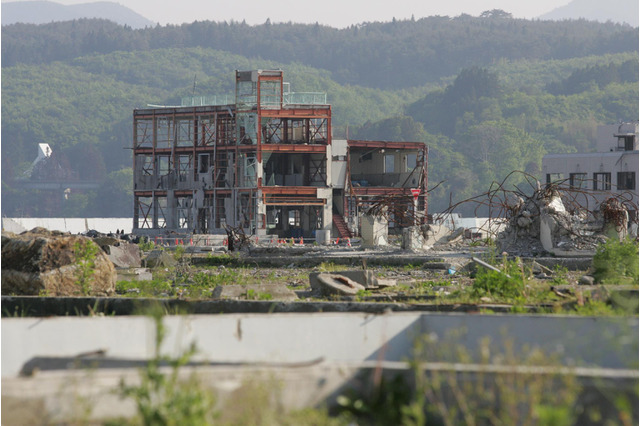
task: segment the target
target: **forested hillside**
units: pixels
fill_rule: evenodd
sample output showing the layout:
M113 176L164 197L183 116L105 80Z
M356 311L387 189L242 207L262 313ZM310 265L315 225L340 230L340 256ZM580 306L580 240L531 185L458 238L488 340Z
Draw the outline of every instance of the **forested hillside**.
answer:
M589 151L595 148L596 125L638 118L638 28L581 21L554 22L518 20L492 13L484 17L431 17L426 19L364 24L341 30L317 25L217 23L207 22L134 30L97 19L40 25L19 24L2 27L2 214L91 216L131 214L131 116L133 108L154 104L176 105L182 96L232 94L235 69L281 68L295 91L326 91L333 110L334 137L350 136L359 138L424 141L431 147L430 182L445 181L430 199L432 211L445 209L451 193L454 200L484 191L490 183L515 169L538 173L542 155L547 152ZM58 156L73 168L79 178L105 182L100 190L73 196L62 212L38 202L39 194L14 191L7 183L22 176L35 156L38 143L49 143Z
M289 24L269 24L251 26L241 23L196 22L188 24L133 30L106 21L82 20L36 26L23 24L2 27L2 66L12 66L20 63L37 64L95 54L103 54L116 51L145 51L166 48L205 47L249 57L273 60L286 64L295 62L330 71L335 82L378 88L404 88L416 86L455 74L465 67L490 65L501 59L512 60L539 60L562 59L638 50L638 29L610 23L602 24L580 20L560 22L512 19L497 13L478 18L464 15L455 18L437 17L381 23L368 23L341 29L317 25Z

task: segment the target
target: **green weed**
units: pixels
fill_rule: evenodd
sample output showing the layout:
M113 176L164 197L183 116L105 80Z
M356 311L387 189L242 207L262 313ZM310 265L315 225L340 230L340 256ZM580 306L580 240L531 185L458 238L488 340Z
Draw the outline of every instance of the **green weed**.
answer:
M505 258L500 266L501 272L485 268L479 268L472 287L472 292L475 297L489 296L512 299L521 298L526 295L525 287L527 282L525 270L521 261L517 258L511 262Z
M207 261L207 265L212 266L225 266L234 264L237 262L237 258L229 254L215 254L209 253L206 257Z
M153 250L157 247L154 241L149 239L148 237L141 237L140 241L138 245L141 251L145 252Z
M344 269L344 266L340 265L336 265L335 263L331 262L323 262L316 268L321 272L333 272L338 271Z
M181 262L184 258L184 257L186 250L185 246L181 245L176 245L175 248L173 255L175 260L179 262Z
M212 424L217 414L213 409L215 401L212 392L203 388L194 374L187 380L180 380L179 375L180 369L189 363L196 351L194 344L187 351L177 358L172 358L161 354L160 349L166 333L162 320L163 314L161 309L154 309L151 314L155 324L156 332L154 356L147 364L146 368L140 370L140 384L135 386L127 385L121 380L120 387L120 395L124 398L131 398L136 403L138 420L145 425L205 425ZM164 365L170 366L170 370L168 374L161 370Z
M246 294L246 298L249 300L271 300L274 298L273 297L270 293L266 292L260 292L253 289L247 289Z
M615 238L611 238L599 246L593 259L594 277L596 282L604 284L638 285L639 277L639 255L638 244L629 238L621 242Z
M83 295L89 295L92 290L93 277L95 270L95 259L97 254L101 250L99 246L92 241L88 240L84 241L79 241L74 242L73 250L76 261L76 282L79 286Z
M552 281L551 281L553 285L567 285L569 284L568 277L568 270L565 266L558 265L554 268L554 272L553 276Z

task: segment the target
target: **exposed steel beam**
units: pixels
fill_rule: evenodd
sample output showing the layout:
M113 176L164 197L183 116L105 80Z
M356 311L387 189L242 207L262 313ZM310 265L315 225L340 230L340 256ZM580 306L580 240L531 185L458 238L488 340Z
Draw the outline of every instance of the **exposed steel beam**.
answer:
M265 195L293 195L291 196L300 195L311 195L315 196L317 193L317 187L284 187L280 186L276 187L264 186L260 188Z
M419 150L424 148L425 143L419 142L402 142L380 141L347 140L347 146L350 148L373 148L396 149L412 149Z
M308 152L322 153L326 152L327 144L262 144L262 151L267 152L297 152L310 153Z

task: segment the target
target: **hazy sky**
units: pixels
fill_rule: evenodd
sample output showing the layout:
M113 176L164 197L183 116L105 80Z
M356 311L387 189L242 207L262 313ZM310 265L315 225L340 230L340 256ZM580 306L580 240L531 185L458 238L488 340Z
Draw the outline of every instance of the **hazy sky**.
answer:
M181 0L177 1L153 0L113 0L162 25L169 23L173 24L190 23L196 20L228 21L232 20L239 21L245 20L249 24L262 24L268 17L273 23L291 21L301 23L313 23L317 22L335 27L342 27L369 21L389 21L394 17L398 19L410 18L413 14L416 19L428 16L438 15L454 17L464 13L475 16L486 10L497 9L505 10L517 18L534 18L558 7L568 4L571 0L446 0L437 2L426 0L311 0ZM95 0L50 0L66 5L91 2Z

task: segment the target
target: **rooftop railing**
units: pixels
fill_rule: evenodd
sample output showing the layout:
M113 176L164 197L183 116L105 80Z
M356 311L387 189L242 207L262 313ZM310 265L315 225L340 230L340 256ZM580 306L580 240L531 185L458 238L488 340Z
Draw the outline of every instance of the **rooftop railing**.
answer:
M289 92L283 94L283 105L327 105L327 94L323 92ZM214 95L210 96L201 96L181 97L181 107L210 106L229 105L236 104L235 96L217 96ZM280 102L269 99L262 99L262 107L278 107Z

